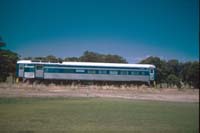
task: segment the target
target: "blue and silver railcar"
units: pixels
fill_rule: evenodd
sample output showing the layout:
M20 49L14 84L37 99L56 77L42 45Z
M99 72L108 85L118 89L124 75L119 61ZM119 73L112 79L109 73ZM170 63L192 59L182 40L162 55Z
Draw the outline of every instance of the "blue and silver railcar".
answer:
M78 62L64 62L60 63L40 62L33 62L30 60L21 60L17 62L17 77L27 79L47 79L68 80L79 80L100 81L136 81L145 82L149 83L154 81L155 79L155 67L154 65L146 64L131 64L109 63L100 63Z

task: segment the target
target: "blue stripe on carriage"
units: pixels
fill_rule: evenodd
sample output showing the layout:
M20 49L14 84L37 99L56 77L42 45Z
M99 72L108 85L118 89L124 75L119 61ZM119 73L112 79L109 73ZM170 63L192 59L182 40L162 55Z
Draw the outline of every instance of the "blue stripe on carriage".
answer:
M130 71L122 70L124 71L116 70L93 70L81 69L83 71L80 71L80 69L69 69L55 68L44 68L44 73L70 73L85 74L103 74L118 75L149 75L149 71Z

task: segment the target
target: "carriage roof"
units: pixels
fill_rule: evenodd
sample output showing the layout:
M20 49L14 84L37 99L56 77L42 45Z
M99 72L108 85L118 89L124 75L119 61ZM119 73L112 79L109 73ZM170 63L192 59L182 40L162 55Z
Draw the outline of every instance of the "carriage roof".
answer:
M105 63L89 62L64 62L60 63L44 62L36 62L29 60L20 60L16 62L18 63L16 64L45 64L52 65L50 64L55 65L64 65L79 66L92 66L107 67L128 67L132 68L130 67L146 68L155 68L155 66L151 64L132 64L116 63Z

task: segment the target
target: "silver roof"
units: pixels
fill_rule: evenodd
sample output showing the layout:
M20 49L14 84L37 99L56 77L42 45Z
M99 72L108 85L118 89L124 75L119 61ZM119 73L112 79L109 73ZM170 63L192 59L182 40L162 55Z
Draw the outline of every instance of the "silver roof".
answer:
M30 60L21 60L17 61L17 64L24 64L22 63L29 64L33 64L31 63L38 64L51 64L66 65L81 66L97 66L112 67L136 67L141 68L139 67L146 68L155 68L155 66L151 64L132 64L116 63L105 63L89 62L65 62L59 63L43 62L33 62Z

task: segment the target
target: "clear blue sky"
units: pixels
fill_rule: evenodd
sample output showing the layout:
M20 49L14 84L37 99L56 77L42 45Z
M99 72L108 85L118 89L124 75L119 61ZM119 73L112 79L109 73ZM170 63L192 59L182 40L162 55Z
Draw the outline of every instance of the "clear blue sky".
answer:
M199 56L199 4L199 0L0 0L0 35L7 44L7 48L19 53L22 57L33 56L41 56L54 55L59 57L80 56L84 51L88 50L100 53L111 54L117 54L126 58L130 63L134 63L148 56L157 56L163 59L170 59L174 58L183 61L198 60Z

